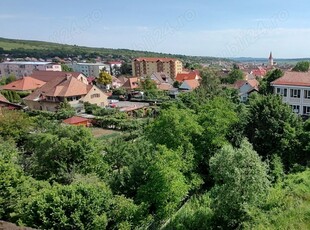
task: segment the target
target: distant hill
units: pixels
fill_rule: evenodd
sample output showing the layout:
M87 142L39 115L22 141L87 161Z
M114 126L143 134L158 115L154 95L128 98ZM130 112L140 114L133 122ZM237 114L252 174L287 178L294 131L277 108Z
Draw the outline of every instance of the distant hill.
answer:
M61 44L49 42L28 40L9 39L0 37L0 54L9 54L15 57L21 57L21 58L29 56L30 57L42 58L53 57L57 56L61 58L70 57L75 57L79 55L85 57L94 58L98 56L103 57L107 59L121 59L129 62L132 58L141 57L168 57L181 59L185 62L209 63L221 60L224 61L230 61L227 59L223 59L212 57L187 56L185 55L160 53L144 51L140 51L125 49L96 48L82 46Z

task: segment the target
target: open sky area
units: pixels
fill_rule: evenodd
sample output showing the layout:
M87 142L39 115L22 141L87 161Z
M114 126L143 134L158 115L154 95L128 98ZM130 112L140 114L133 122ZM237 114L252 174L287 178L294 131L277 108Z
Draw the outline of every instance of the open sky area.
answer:
M94 47L121 48L179 54L205 56L228 57L268 57L271 50L276 58L301 58L310 57L310 0L304 0L289 1L273 0L248 1L242 0L205 0L159 0L155 1L137 0L128 1L122 0L115 1L99 0L56 0L52 1L34 0L0 0L0 37L22 39L40 40L60 43L81 45Z

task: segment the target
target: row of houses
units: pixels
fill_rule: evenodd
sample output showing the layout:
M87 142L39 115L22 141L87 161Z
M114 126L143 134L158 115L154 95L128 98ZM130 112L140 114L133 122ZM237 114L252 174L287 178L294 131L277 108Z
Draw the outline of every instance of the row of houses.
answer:
M86 76L81 73L75 72L41 71L35 71L30 75L19 79L11 83L1 87L2 90L8 90L28 93L30 94L23 99L24 103L32 110L42 110L54 112L58 110L60 103L66 101L79 113L83 108L83 103L86 102L100 106L108 106L108 96L99 88L95 85L89 84Z
M62 67L61 64L52 62L28 61L8 61L0 63L0 77L4 77L6 76L13 75L17 77L17 78L31 75L35 71L62 71ZM114 75L116 75L115 68L119 68L122 66L122 62L118 61L112 61L107 63L76 63L78 62L67 63L68 67L72 68L73 72L79 72L83 73L87 77L91 76L98 77L101 70L104 70Z

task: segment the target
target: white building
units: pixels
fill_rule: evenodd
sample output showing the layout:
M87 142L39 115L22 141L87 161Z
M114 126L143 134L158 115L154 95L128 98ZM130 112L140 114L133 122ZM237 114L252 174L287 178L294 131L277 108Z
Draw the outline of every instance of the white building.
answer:
M284 76L272 82L271 84L274 88L274 93L277 94L282 95L283 101L291 106L294 112L300 115L305 115L310 116L310 72L297 72L289 71L285 72Z
M234 88L238 90L238 95L240 99L241 102L245 102L248 100L249 96L252 92L256 92L258 91L258 87L259 83L256 79L251 79L247 80L239 80L235 82L234 87Z
M102 63L73 63L67 65L72 68L74 72L80 72L84 74L84 75L88 77L91 76L98 77L101 70L104 69L109 73L110 73L110 66Z
M54 63L50 62L33 62L17 61L13 61L11 62L4 62L0 63L0 77L8 76L11 74L16 76L17 77L27 76L32 74L31 73L35 70L48 71L62 71L61 65L59 64Z

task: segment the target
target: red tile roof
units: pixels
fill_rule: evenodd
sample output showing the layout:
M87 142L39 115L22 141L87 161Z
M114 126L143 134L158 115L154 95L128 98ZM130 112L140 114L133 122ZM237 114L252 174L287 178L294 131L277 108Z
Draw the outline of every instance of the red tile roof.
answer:
M34 90L38 88L39 88L45 84L45 82L36 79L28 76L29 77L24 77L8 84L3 86L2 89L6 90L23 91Z
M266 75L267 71L266 70L262 68L257 68L259 69L255 69L251 71L251 75L252 74L256 76L260 76L261 77Z
M310 87L310 72L300 72L289 71L285 72L283 77L277 79L270 84L274 85L281 85L300 86L305 86Z
M185 80L193 80L197 78L200 79L200 77L197 73L196 71L190 71L192 72L184 73L178 73L176 77L176 81L181 82L183 82Z
M138 80L138 78L128 78L128 80L124 83L122 87L128 89L134 89L139 87Z
M64 78L68 76L72 76L76 78L83 73L77 72L71 72L53 71L33 71L33 72L30 76L33 78L46 82L50 81L58 77Z
M81 117L75 116L72 117L64 120L63 119L63 123L70 124L76 124L84 122L89 122L89 119Z
M154 57L156 58L148 57L142 57L134 59L134 61L142 61L151 62L155 62L159 61L164 62L176 61L178 59L170 58L162 58Z
M81 96L86 95L93 86L91 85L87 85L75 78L71 76L70 77L64 78L56 78L53 80L46 83L45 85L38 89L28 96L23 99L28 100L33 100L37 99L41 97L49 96L56 97L64 97L77 96Z

